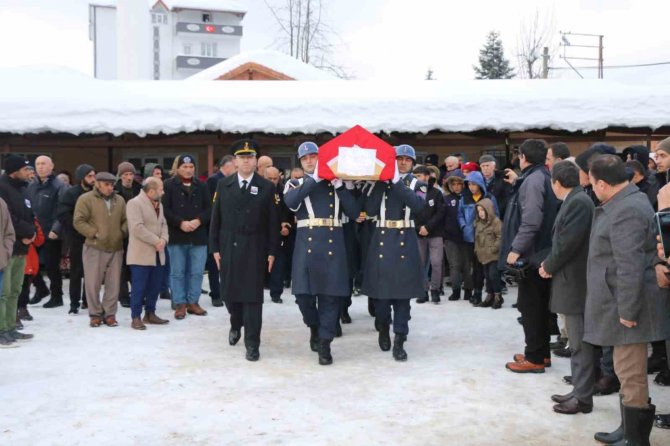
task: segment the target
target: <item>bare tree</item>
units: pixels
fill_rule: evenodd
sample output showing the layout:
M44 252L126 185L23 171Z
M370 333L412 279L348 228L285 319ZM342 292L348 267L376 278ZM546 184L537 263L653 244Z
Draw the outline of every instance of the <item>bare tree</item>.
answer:
M556 44L552 42L556 33L554 16L553 12L546 15L544 19L540 19L540 12L536 9L534 14L528 17L522 21L519 34L517 40L517 45L518 73L521 78L534 79L542 77L542 60L544 47L548 47L549 51L549 59L551 60L556 53L557 48Z
M279 28L281 37L277 43L281 49L286 51L290 56L330 72L338 77L345 78L350 78L343 66L334 63L332 59L336 46L333 42L340 40L336 32L323 20L326 0L263 0L273 16Z

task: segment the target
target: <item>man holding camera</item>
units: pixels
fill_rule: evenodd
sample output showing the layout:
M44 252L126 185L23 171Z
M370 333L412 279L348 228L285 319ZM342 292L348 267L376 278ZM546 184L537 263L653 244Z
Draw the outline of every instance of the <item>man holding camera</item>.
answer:
M524 268L524 273L519 279L518 308L521 313L526 345L524 354L514 354L513 361L506 364L507 369L516 373L544 373L546 365L550 365L549 330L550 315L549 311L550 281L539 276L540 263L547 255L551 247L551 232L558 209L558 202L552 189L550 173L545 166L547 147L544 141L528 139L519 147L519 155L521 174L514 184L514 191L506 210L503 226L503 233L499 264L500 269L507 269L511 266Z

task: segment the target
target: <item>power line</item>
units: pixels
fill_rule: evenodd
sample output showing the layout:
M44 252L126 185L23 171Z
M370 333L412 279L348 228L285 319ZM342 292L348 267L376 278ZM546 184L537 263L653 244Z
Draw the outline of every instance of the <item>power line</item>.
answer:
M660 62L640 64L615 65L605 66L602 68L607 69L619 69L643 67L656 66L666 65L670 65L670 60L665 62ZM554 70L569 70L573 68L569 67L549 67L549 69ZM574 67L580 69L596 69L601 68L598 66L585 66L581 67Z

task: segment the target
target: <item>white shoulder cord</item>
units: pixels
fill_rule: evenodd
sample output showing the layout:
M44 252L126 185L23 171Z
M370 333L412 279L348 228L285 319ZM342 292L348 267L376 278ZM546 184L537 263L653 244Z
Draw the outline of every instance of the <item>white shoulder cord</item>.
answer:
M409 227L410 223L410 218L411 210L409 206L405 205L405 217L404 221L405 223L405 227ZM416 184L417 184L418 180L417 178L413 178L409 186L413 193L414 192Z
M335 200L334 209L334 214L333 225L335 226L339 226L340 219L339 218L340 201L338 195L336 191L334 191L334 202Z
M386 198L386 192L384 192L382 198L380 210L380 225L381 227L385 227L386 213L386 208L385 204Z

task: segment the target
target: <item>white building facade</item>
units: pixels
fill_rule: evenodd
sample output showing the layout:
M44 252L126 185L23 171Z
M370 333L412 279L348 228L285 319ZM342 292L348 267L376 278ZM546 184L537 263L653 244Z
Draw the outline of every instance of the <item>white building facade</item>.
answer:
M241 38L243 34L242 21L246 13L237 0L145 0L148 13L139 25L136 20L137 12L127 8L123 0L101 0L89 6L90 37L94 45L94 76L99 79L127 79L127 65L132 64L136 79L173 80L184 79L240 53ZM123 30L133 26L133 35L141 40L149 38L150 42L135 42ZM140 30L134 30L139 26L146 26Z

